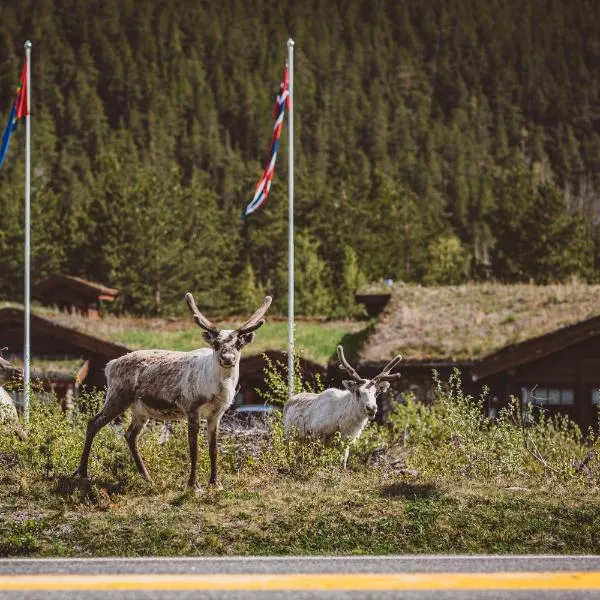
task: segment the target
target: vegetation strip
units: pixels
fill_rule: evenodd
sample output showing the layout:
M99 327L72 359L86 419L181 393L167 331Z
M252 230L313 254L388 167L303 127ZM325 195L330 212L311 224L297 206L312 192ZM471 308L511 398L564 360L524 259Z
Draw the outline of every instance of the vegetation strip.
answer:
M183 491L189 475L187 433L184 424L175 422L170 440L162 445L159 426L150 426L140 441L140 451L154 479L153 486L138 476L120 430L130 423L127 415L120 427L104 427L95 445L89 481L70 477L79 458L88 419L104 401L103 393L82 395L77 409L66 419L55 403L45 404L37 395L33 403L27 443L20 441L7 422L0 424L0 556L156 556L377 554L419 553L480 554L534 553L599 554L600 546L596 525L600 511L600 463L597 438L584 440L581 431L564 419L550 419L537 412L524 428L518 401L491 422L483 413L480 402L463 394L455 377L449 382L439 382L433 404L423 405L410 398L395 407L386 427L367 426L350 452L349 469L340 469L344 449L337 439L328 445L284 439L281 414L274 415L263 429L246 430L230 423L220 439L220 461L224 490L206 488L196 494ZM268 388L274 399L287 393L285 377L270 378ZM206 443L202 437L199 468L205 477L210 468Z
M338 574L246 574L224 575L212 574L200 575L12 575L0 577L0 590L8 591L57 590L277 590L449 590L554 590L577 589L600 590L600 572L510 572L506 573L428 573Z

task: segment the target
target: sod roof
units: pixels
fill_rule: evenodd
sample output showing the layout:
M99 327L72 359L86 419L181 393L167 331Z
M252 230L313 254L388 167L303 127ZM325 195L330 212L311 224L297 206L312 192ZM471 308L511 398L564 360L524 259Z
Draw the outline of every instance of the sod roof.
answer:
M189 316L178 318L146 318L107 316L100 319L89 319L77 314L61 313L54 309L37 304L32 307L32 313L59 325L93 337L126 347L130 350L156 348L175 350L189 350L206 346L201 329L197 327ZM356 360L358 351L369 331L368 321L311 319L299 318L296 324L296 346L298 354L306 360L324 367L336 357L336 345L343 343L349 360ZM255 341L243 351L245 358L268 351L283 352L287 351L287 320L267 315L267 322L257 333ZM239 326L247 317L229 317L223 320L210 315L220 328L233 328ZM22 310L22 305L0 301L0 310L7 308Z
M392 289L392 298L360 352L360 360L366 362L381 362L389 360L398 353L402 354L405 362L424 363L472 362L510 345L529 340L600 314L600 285L589 285L575 282L568 284L541 286L529 284L513 285L489 284L471 284L458 286L430 287L397 284Z

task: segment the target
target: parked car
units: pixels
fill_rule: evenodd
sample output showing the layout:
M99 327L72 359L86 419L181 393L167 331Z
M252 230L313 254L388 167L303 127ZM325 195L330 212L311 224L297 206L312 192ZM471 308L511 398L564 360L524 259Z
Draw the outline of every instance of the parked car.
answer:
M253 404L251 405L243 405L235 406L232 410L232 418L244 425L251 426L264 425L270 416L276 411L280 411L279 408L269 404Z

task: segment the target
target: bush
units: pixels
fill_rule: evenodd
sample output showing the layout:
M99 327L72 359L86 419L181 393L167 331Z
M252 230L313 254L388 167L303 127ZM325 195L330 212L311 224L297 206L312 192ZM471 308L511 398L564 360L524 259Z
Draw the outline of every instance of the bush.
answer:
M600 463L595 453L598 443L593 435L583 436L581 431L565 417L549 418L541 408L529 407L530 416L524 423L519 402L515 398L494 421L484 415L485 392L479 399L463 394L459 375L456 371L447 382L436 377L436 398L430 406L419 402L409 395L396 404L386 425L369 424L350 452L350 469L356 472L375 467L416 474L423 479L470 483L474 481L504 485L559 481L565 484L597 486L600 480ZM89 415L102 404L103 393L84 393L73 413L67 419L56 402L44 402L34 393L27 442L20 442L7 424L0 424L0 460L2 485L17 487L23 495L36 495L38 481L56 481L58 494L68 502L104 503L98 488L90 487L83 489L64 484L78 463ZM128 420L127 415L119 427L107 426L98 435L94 443L90 464L90 477L113 493L124 494L132 486L151 494L183 487L188 476L189 464L185 422L175 422L171 439L164 446L158 442L159 425L150 426L140 440L140 451L155 482L154 487L140 481L122 435ZM276 410L263 434L250 436L241 431L220 434L220 470L229 475L270 473L304 480L321 471L340 470L344 443L338 436L328 445L315 441L285 440L280 412ZM285 365L267 360L265 400L282 406L287 398L287 374ZM320 380L309 384L302 378L299 364L296 360L296 391L318 391L323 388ZM199 473L209 473L208 455L205 440L199 442Z
M424 283L427 285L457 285L466 282L469 276L471 261L471 256L463 246L457 236L448 236L439 238L430 244L428 248L428 263L424 275Z
M508 406L501 410L496 421L486 417L483 409L487 390L477 400L462 392L459 372L455 371L447 382L442 382L436 374L436 399L430 406L418 403L409 395L403 404L397 404L390 418L389 439L400 438L409 451L407 464L427 477L461 478L465 481L525 482L529 484L536 479L555 479L599 484L600 464L593 456L582 469L581 463L597 444L593 435L584 440L580 429L565 416L549 418L541 407L527 407L528 417L524 423L519 399L512 397Z

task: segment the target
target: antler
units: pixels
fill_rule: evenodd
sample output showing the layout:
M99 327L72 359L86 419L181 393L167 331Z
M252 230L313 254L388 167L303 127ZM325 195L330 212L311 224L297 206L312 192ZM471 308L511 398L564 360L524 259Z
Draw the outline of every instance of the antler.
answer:
M369 386L377 384L380 381L389 381L398 379L402 377L401 373L391 374L391 372L397 365L402 359L402 355L398 355L389 362L383 370L370 381Z
M246 334L256 330L263 325L265 321L262 318L270 306L272 301L272 296L266 296L262 304L248 320L241 326L236 330L238 334Z
M364 383L365 379L361 378L354 368L350 366L350 365L345 358L343 348L341 345L337 345L337 350L338 358L340 362L339 367L342 370L346 371L353 379Z
M218 328L200 312L196 305L195 301L191 293L186 293L185 299L196 323L200 327L208 331L217 332Z

